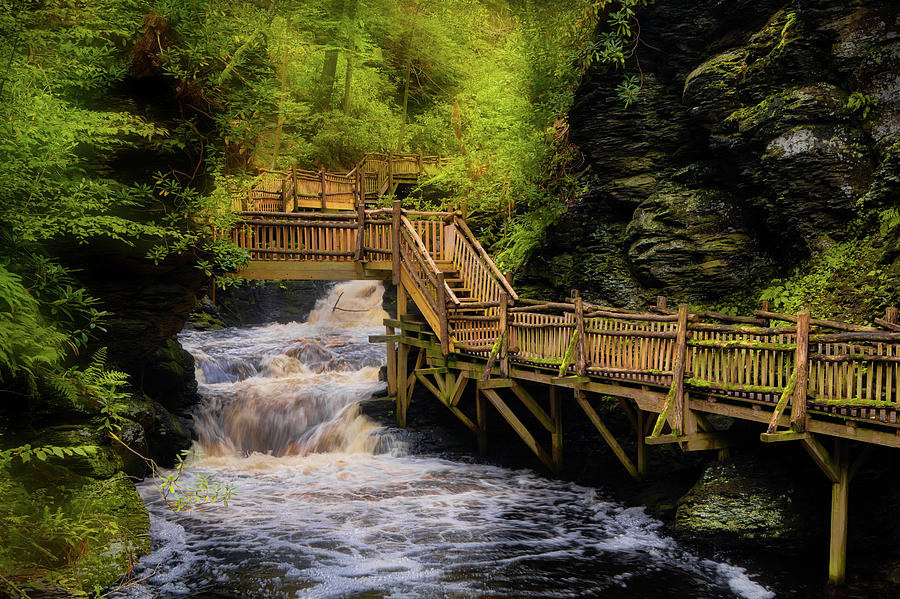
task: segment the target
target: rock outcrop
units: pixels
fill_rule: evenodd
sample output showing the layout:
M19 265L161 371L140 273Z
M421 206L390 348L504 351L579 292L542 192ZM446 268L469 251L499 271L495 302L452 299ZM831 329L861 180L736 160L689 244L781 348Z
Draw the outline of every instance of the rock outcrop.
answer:
M559 227L551 233L547 249L534 259L520 278L530 285L552 285L560 295L577 286L593 298L622 305L643 305L658 292L690 300L714 301L786 273L793 265L858 231L847 230L849 221L878 222L872 215L896 204L900 185L900 24L896 3L886 0L841 3L830 0L735 2L708 0L689 3L661 0L639 11L641 41L636 50L643 88L639 102L626 109L614 91L621 75L593 68L582 83L569 116L572 139L585 155L595 183L578 204L570 206ZM880 259L889 265L893 255L887 250Z

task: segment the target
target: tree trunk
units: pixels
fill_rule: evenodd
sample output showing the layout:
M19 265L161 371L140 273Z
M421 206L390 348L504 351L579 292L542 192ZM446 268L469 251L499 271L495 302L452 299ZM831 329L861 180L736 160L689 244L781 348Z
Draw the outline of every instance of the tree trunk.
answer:
M339 50L335 47L326 51L320 81L320 95L319 102L321 110L328 110L331 106L331 99L333 94ZM333 0L330 13L333 18L342 19L344 12L344 0ZM337 41L333 32L329 41L333 46Z
M355 20L358 3L358 0L349 0L349 4L347 7L347 15L349 23L349 33L344 92L342 103L342 110L345 114L349 114L351 103L351 92L353 69L355 61L356 39L356 29Z
M288 40L290 39L291 13L289 10L286 18L285 43L283 54L280 77L280 87L279 116L275 133L273 154L271 168L275 169L280 150L280 144L284 120L284 107L288 61Z
M412 60L410 57L407 61L404 87L402 109L401 125L400 130L397 151L402 152L403 148L406 124L407 124L407 114L409 91L411 76Z

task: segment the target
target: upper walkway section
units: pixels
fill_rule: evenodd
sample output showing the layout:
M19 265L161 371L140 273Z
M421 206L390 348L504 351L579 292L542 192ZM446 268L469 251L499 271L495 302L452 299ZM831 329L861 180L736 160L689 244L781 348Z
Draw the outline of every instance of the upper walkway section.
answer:
M259 181L244 196L233 199L233 209L237 212L253 211L262 212L292 212L305 209L332 210L356 210L359 205L373 204L382 195L394 193L399 184L414 184L420 176L434 174L448 159L437 156L426 156L420 153L392 153L388 154L368 153L349 172L339 173L324 170L314 171L294 168L284 171L263 170Z

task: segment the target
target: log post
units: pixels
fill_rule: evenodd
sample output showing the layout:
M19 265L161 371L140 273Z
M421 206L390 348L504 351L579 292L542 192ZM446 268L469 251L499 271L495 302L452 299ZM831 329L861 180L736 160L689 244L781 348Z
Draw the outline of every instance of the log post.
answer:
M648 413L637 407L636 412L635 427L637 431L636 447L637 461L637 470L641 478L645 478L647 474L647 446L645 440L645 424Z
M829 555L829 581L834 584L841 584L845 581L846 573L846 560L850 472L848 456L848 448L843 440L835 439L835 449L834 462L837 467L838 480L832 483L832 492Z
M324 169L321 169L320 174L321 196L321 207L323 211L327 209L326 181L326 173Z
M449 324L447 312L447 300L445 281L445 272L437 272L437 279L436 300L438 313L439 329L438 333L440 341L442 355L446 357L449 353Z
M365 220L365 206L361 201L357 206L357 227L356 250L355 261L362 261L364 257Z
M667 300L666 296L660 295L658 295L656 299L656 307L663 310L666 309L667 305Z
M407 381L408 377L408 358L410 346L401 342L398 345L396 389L396 414L398 426L402 427L406 427L406 415L409 402ZM404 286L398 282L397 287L397 319L402 321L407 312L407 295ZM401 328L400 332L401 338L406 334Z
M792 400L791 411L791 426L794 431L805 432L807 428L807 405L808 385L809 329L810 313L802 310L798 315L797 325L795 359L795 368L797 373L796 384Z
M673 384L675 389L673 421L672 431L676 436L680 436L684 431L685 411L684 376L686 365L687 351L687 334L688 304L681 303L678 308L676 336L673 377Z
M500 378L509 378L509 360L508 351L509 345L508 308L509 296L506 291L500 291L499 320L499 333L500 337L499 364Z
M765 312L771 312L771 304L769 300L764 300L761 304L761 310ZM760 325L767 328L771 326L771 320L766 317L764 324Z
M282 211L288 211L288 184L289 176L285 175L281 181L281 197Z
M898 324L898 308L893 306L887 308L885 312L885 316L884 320L892 324Z
M397 391L398 387L397 378L397 349L394 341L389 341L386 343L387 359L387 372L388 394L391 397L397 398ZM387 336L393 336L396 330L390 326L385 326L385 332Z
M417 155L417 175L421 174L423 171L423 155L421 151L419 151Z
M556 387L551 385L549 389L550 416L553 427L551 433L551 460L553 467L553 472L558 474L562 471L563 463L562 411L556 391Z
M401 200L394 200L393 204L392 219L392 228L391 232L392 240L392 281L395 286L400 285L400 263L401 259L400 252L400 247L401 211Z
M394 156L392 152L388 156L388 176L389 184L388 189L390 193L393 193L394 181Z
M576 330L578 337L576 349L575 369L578 376L586 376L586 370L585 334L584 327L584 315L583 300L577 290L572 290L572 294L574 301Z
M296 166L291 166L291 187L292 203L291 212L297 211L298 207L298 183L296 171Z
M477 388L476 393L476 416L478 432L477 438L478 446L478 450L481 455L487 454L487 401L482 390Z

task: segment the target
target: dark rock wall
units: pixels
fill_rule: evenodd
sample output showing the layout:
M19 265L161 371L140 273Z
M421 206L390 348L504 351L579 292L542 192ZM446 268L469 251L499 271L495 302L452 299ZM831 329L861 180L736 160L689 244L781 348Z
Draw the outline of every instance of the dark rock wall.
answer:
M525 285L548 285L561 294L576 286L590 297L622 305L643 306L657 293L711 302L775 276L782 276L800 261L847 237L849 220L897 204L900 181L900 24L895 0L847 2L832 0L775 1L703 0L695 2L657 1L639 12L641 41L636 51L644 84L640 101L626 109L614 91L622 75L595 68L585 76L569 116L572 138L586 156L594 182L589 193L569 210L549 239L547 251L534 258L521 279ZM866 115L850 101L854 92L873 101Z

